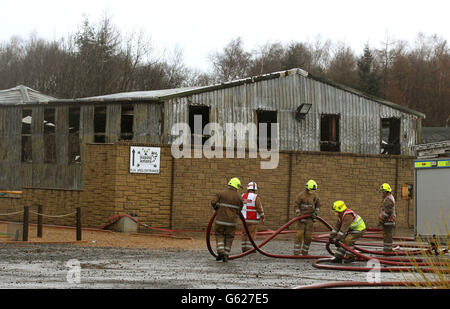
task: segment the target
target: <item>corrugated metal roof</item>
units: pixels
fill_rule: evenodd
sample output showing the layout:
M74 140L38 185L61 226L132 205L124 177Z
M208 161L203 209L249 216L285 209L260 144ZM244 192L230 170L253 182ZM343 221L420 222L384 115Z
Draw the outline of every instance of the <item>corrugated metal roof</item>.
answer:
M253 83L258 81L276 78L293 74L308 74L307 72L300 69L292 69L292 70L276 72L252 77L206 86L188 87L169 89L129 92L120 93L98 96L81 98L64 100L58 100L58 102L76 102L80 103L95 102L106 102L129 101L160 101L174 97L183 97L189 95L207 92L219 89L232 87L248 83Z
M232 81L203 87L189 87L163 90L145 91L120 93L102 96L92 97L70 100L70 102L74 101L79 102L91 102L100 101L104 102L123 101L150 100L156 100L160 101L169 99L175 97L181 97L198 94L241 85L263 81L296 74L343 90L382 104L406 113L412 114L425 119L425 114L397 104L369 95L357 90L326 79L315 76L310 73L299 68L295 68L289 70L270 73Z
M422 130L422 142L423 144L434 143L444 141L450 141L450 127L423 127Z
M16 86L16 87L4 90L0 90L0 104L8 105L13 104L24 104L34 102L47 102L51 100L56 100L57 98L43 94L35 90L28 87L21 85Z
M86 103L103 102L103 103L123 101L161 101L176 97L183 97L237 86L252 83L279 78L296 74L303 76L303 77L317 81L357 95L390 107L400 111L420 117L425 119L425 114L397 104L375 97L366 94L360 91L320 77L312 75L312 74L299 68L295 68L289 70L270 73L232 81L203 87L189 87L170 89L144 91L128 92L83 98L71 99L58 99L47 96L44 98L35 97L34 101L31 97L28 103ZM17 102L2 101L11 104L17 104ZM22 100L21 103L28 102ZM35 92L33 89L26 88ZM0 97L0 104L2 102Z
M191 91L200 89L205 87L185 87L183 88L168 89L145 91L140 91L120 93L98 96L90 97L75 99L75 101L82 102L95 102L102 101L100 102L117 101L125 101L148 100L152 101L155 100L159 100L164 97L177 95L185 93Z

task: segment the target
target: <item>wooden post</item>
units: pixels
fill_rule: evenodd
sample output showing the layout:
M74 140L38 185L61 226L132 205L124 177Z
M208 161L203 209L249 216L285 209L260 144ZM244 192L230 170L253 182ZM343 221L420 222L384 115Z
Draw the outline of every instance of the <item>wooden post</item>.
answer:
M37 227L37 236L38 238L42 238L42 228L43 222L42 217L43 209L42 205L39 204L38 207Z
M81 229L82 225L81 218L81 207L77 207L76 212L76 239L77 241L81 241L82 239L82 233Z
M28 241L29 222L29 208L28 206L24 206L23 223L23 241Z

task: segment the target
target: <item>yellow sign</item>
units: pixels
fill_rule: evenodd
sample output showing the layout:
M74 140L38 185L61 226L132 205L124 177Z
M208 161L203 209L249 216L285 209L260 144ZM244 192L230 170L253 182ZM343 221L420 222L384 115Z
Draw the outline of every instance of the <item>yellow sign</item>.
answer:
M450 160L438 160L436 161L420 161L414 162L414 167L417 168L430 168L435 167L439 168L446 167L450 167Z
M438 161L438 162L437 166L440 167L450 167L450 160L445 160L447 161Z
M432 167L431 162L429 161L425 161L427 162L415 162L415 168L425 168Z

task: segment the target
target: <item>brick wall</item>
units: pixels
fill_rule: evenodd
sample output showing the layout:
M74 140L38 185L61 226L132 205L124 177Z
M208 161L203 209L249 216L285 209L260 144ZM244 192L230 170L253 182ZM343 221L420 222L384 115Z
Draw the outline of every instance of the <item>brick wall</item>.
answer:
M319 215L331 224L335 224L336 218L331 208L333 202L340 199L345 201L347 206L359 213L370 227L376 227L378 220L378 211L382 195L377 191L382 182L388 182L393 189L398 201L398 227L407 228L407 201L401 199L401 184L414 182L412 157L390 157L332 153L311 152L309 153L281 153L278 168L273 170L260 170L260 159L175 159L174 198L173 227L178 228L198 229L205 227L212 213L209 203L215 193L225 188L230 177L238 177L244 186L251 181L257 182L266 215L265 225L260 225L259 229L277 229L294 217L294 202L297 194L303 190L307 180L314 179L319 185L318 193L322 206ZM410 222L413 223L413 201L410 201Z
M141 222L154 227L177 229L202 230L206 228L209 219L213 212L209 202L215 193L225 188L230 177L238 177L244 186L251 181L257 181L266 216L266 222L259 229L276 229L294 217L294 200L308 179L315 179L319 187L318 193L323 205L319 215L333 225L336 219L330 207L335 200L342 199L351 208L361 215L369 227L376 227L378 210L381 198L378 188L382 182L388 182L393 189L398 201L398 227L403 228L408 227L408 201L401 199L401 184L414 182L413 165L413 157L364 155L312 152L280 152L279 167L273 170L260 170L260 159L240 159L172 158L169 146L161 146L161 171L160 175L150 174L129 174L129 147L136 144L119 143L117 144L86 144L83 172L83 190L53 190L33 188L23 189L22 199L0 198L0 213L5 213L22 210L24 205L30 206L32 211L37 211L37 204L43 204L45 214L59 215L71 213L80 205L83 210L83 226L97 227L106 223L108 218L117 214L136 214ZM75 215L69 217L55 218L44 218L44 223L50 224L75 225ZM410 201L409 225L414 223L414 201ZM0 217L0 220L21 221L21 215L10 217ZM32 222L36 222L36 215L32 213L30 217Z

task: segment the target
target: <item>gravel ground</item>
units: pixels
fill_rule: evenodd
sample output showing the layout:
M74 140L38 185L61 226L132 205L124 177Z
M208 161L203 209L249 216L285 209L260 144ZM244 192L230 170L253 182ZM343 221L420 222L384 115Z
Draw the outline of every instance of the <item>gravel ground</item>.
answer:
M4 242L0 250L0 288L45 288L66 289L70 288L93 289L141 288L148 289L288 289L302 285L346 280L366 281L367 272L322 270L312 267L312 260L282 259L270 258L258 253L224 263L215 261L208 251L202 233L172 237L157 235L133 235L120 233L91 231L83 231L83 242L76 244L48 244L48 242L72 241L75 237L75 229L44 228L44 236L41 240L34 237L35 231L33 225L30 230L30 244ZM292 236L285 236L286 239L276 239L268 243L264 248L266 252L289 255L292 251ZM313 243L309 254L329 256L324 244ZM395 273L382 273L381 281L404 280L403 274ZM233 245L232 254L240 253L240 242L238 236ZM71 276L79 271L79 277ZM358 263L359 266L366 266L365 263ZM0 234L4 227L0 226ZM263 239L258 237L257 242Z

